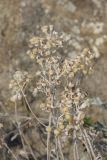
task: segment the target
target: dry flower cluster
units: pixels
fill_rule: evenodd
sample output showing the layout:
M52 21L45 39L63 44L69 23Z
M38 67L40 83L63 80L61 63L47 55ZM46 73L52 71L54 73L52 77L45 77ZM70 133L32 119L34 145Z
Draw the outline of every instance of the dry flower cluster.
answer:
M9 85L9 89L11 89L12 97L11 96L11 101L15 102L15 101L23 99L22 98L21 88L23 90L24 90L27 84L27 82L28 84L31 78L28 73L29 72L23 71L24 72L20 71L16 71L14 75L13 74L13 79L11 80Z
M74 59L67 59L69 58L64 59L59 55L57 54L58 49L63 47L64 40L63 39L63 35L59 36L57 32L54 31L53 26L42 26L42 32L41 36L37 37L33 37L30 41L29 50L27 53L34 62L38 64L40 70L36 72L37 81L35 82L36 86L33 91L33 96L36 97L39 92L43 92L45 99L45 103L41 102L40 108L49 114L48 121L48 126L44 125L46 127L47 137L47 160L51 160L51 153L54 148L56 154L57 160L61 159L64 160L64 156L63 151L64 144L68 138L72 136L73 143L74 147L74 160L80 160L79 153L77 142L82 141L85 145L88 152L91 160L97 160L97 155L95 154L93 145L90 140L90 137L87 132L83 125L84 123L85 111L88 106L88 101L86 96L79 87L78 82L78 75L81 74L86 75L92 73L92 67L94 56L95 55L88 50L90 49L85 49L81 54ZM11 99L12 101L16 101L16 94L19 100L23 97L22 90L24 94L24 86L29 82L30 78L28 74L29 73L17 71L14 76L10 84L10 88L14 94ZM37 118L38 122L40 122L39 118ZM54 134L54 140L52 138ZM61 89L59 92L59 87Z

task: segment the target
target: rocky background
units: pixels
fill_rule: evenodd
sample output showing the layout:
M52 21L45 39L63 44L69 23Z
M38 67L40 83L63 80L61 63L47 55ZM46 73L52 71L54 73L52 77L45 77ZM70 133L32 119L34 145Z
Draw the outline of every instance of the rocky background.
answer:
M44 0L0 0L0 100L1 112L4 105L12 114L11 102L9 102L10 92L8 88L10 79L11 79L13 73L17 70L25 70L34 72L35 70L32 63L26 54L26 52L28 49L28 42L31 36L39 34L40 26L52 24L58 32L63 32L67 35L66 37L69 42L64 50L64 56L74 57L78 54L80 54L83 49L87 47L95 53L96 57L96 61L94 65L94 73L90 76L83 79L82 85L83 89L87 92L90 97L98 97L101 102L105 104L103 108L91 109L90 113L95 121L107 122L107 118L106 117L107 113L106 109L107 93L107 1L105 0Z

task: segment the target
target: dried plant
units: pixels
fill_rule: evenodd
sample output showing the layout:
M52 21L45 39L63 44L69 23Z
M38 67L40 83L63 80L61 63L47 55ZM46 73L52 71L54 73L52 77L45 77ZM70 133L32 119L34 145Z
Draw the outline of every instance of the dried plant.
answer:
M26 103L29 108L29 110L37 121L39 123L45 127L47 135L47 160L51 160L52 152L54 151L57 160L61 159L63 160L65 159L64 150L64 146L67 140L71 137L73 145L74 160L80 160L80 154L78 146L78 141L84 144L91 160L97 160L98 158L96 154L97 152L94 147L93 142L92 136L90 136L90 129L86 130L84 126L84 119L86 112L87 107L89 106L88 99L85 93L81 90L80 85L80 75L84 75L86 76L93 71L92 67L93 63L94 55L89 49L84 49L83 52L74 59L67 58L63 59L58 52L60 48L63 48L64 40L62 34L58 36L58 33L54 31L53 26L42 26L42 32L40 36L31 38L29 45L29 50L27 54L38 66L38 71L36 72L35 87L33 90L32 94L35 98L41 91L45 98L43 103L41 99L40 109L45 111L43 112L48 114L48 126L35 115L37 114L33 112L25 94L25 87L27 83L29 83L31 78L27 72L17 71L13 77L13 79L10 83L10 88L12 91L12 95L11 100L15 103L23 97L24 97Z

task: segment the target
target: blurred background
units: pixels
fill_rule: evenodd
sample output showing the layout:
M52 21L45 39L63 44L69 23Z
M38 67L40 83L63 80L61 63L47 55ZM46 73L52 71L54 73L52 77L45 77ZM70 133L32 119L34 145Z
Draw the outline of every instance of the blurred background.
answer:
M8 92L8 85L9 79L14 71L18 69L29 69L31 64L30 65L29 59L26 55L26 51L28 50L28 41L33 35L37 35L39 33L40 27L44 25L48 25L52 24L58 32L63 32L67 34L67 38L69 43L64 52L65 56L74 56L80 53L84 48L89 47L96 55L97 61L95 65L95 70L94 74L88 80L84 80L84 84L83 87L93 96L100 96L103 100L107 101L107 91L106 93L107 87L107 0L83 0L85 1L77 0L19 0L0 0L0 96L0 100L7 99L9 94Z
M28 42L31 37L35 35L39 35L40 27L46 25L53 25L56 31L60 32L64 32L67 36L68 43L66 48L64 48L63 54L64 56L73 57L81 53L82 50L87 47L93 52L95 53L96 57L96 61L94 65L94 72L91 76L84 78L82 84L82 88L88 93L90 97L99 97L105 104L107 100L107 0L0 0L0 102L6 106L11 108L11 104L8 101L10 94L10 92L8 88L9 82L14 72L19 69L21 70L34 71L32 62L30 61L28 56L25 54L28 49ZM102 109L96 110L96 108L93 117L94 118L98 120L105 118L107 121L106 115L106 111ZM93 111L89 112L92 113Z

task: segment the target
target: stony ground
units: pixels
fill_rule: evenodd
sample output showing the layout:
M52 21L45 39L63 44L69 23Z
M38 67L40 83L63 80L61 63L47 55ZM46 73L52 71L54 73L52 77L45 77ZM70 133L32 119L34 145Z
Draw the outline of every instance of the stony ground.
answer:
M40 25L41 26L50 24L54 25L55 29L60 32L65 32L69 43L67 47L64 51L64 56L74 57L81 52L84 48L89 47L96 55L96 61L94 65L94 73L89 77L84 78L82 85L83 89L88 92L89 96L94 97L98 97L105 102L107 101L107 1L105 0L56 0L0 0L0 96L1 108L3 104L5 106L10 107L9 99L10 93L8 86L10 80L13 73L18 69L26 70L34 72L34 69L31 69L33 66L26 54L28 47L28 41L31 36L39 34ZM92 116L96 119L101 119L103 122L103 116L107 121L106 114L106 110L100 109ZM94 115L100 115L98 117ZM8 109L13 112L10 108Z
M66 0L61 1L43 0L13 0L7 1L9 0L1 0L0 3L0 33L0 81L1 99L6 97L7 93L8 83L9 78L14 71L19 68L25 69L29 67L28 60L25 53L28 48L28 41L31 36L37 34L40 26L49 24L53 24L58 31L63 31L68 35L69 45L68 49L66 49L64 54L71 56L75 56L77 54L81 52L84 47L88 47L94 51L98 60L95 65L95 74L91 77L89 81L85 80L86 86L92 95L100 96L102 99L106 100L107 98L106 90L107 88L106 84L107 80L106 75L106 71L107 65L106 60L107 56L106 52L107 36L107 4L106 0L90 0L92 1L87 0L83 1L73 0L72 1Z

